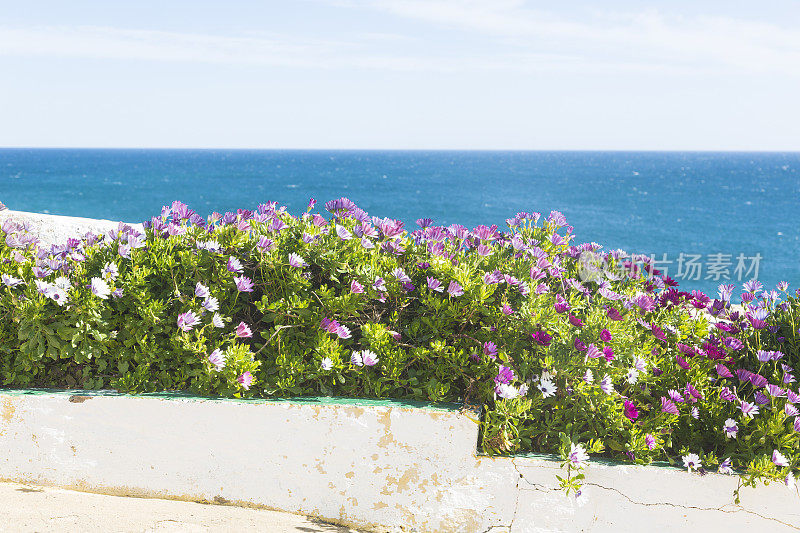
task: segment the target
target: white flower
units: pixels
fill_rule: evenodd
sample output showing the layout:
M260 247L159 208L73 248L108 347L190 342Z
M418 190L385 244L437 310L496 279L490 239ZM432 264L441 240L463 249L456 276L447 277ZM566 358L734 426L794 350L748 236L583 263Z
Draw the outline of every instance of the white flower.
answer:
M525 396L527 393L529 388L527 383L524 383L520 385L518 392L519 396Z
M47 296L60 306L66 305L68 299L67 294L65 290L57 287L53 287L51 291Z
M592 373L591 369L587 369L587 370L583 378L584 381L589 384L593 383L594 379L593 373Z
M203 308L210 312L214 312L219 310L219 302L217 298L209 296L205 300L202 305Z
M682 457L685 467L690 471L702 467L702 464L698 455L699 454L691 453Z
M738 431L738 427L735 420L728 418L725 422L723 427L723 431L727 438L736 438Z
M645 372L647 367L647 361L644 359L635 356L634 361L634 368L640 372Z
M215 313L212 318L212 325L217 328L223 328L224 326L224 322L222 316L217 313Z
M37 292L46 297L50 297L50 295L55 288L54 286L49 283L45 281L39 280L35 280L35 284L37 288Z
M363 359L361 353L358 351L353 351L350 359L351 363L352 364L356 366L363 366Z
M12 288L17 286L23 283L23 279L13 277L6 274L2 274L0 278L5 286Z
M553 396L557 392L557 387L550 379L542 378L537 386L542 393L543 397L546 398Z
M772 461L776 466L781 467L785 467L789 465L789 462L786 457L777 450L774 450L772 456Z
M68 278L62 276L54 279L54 286L65 291L69 290L73 286Z
M540 380L546 380L551 381L555 378L556 372L554 371L550 371L544 370L541 375Z
M107 299L111 293L110 287L105 281L98 277L92 277L90 284L90 288L92 293L99 298L103 299Z
M571 447L568 459L572 467L580 469L584 468L588 464L589 460L589 456L585 449L582 445L578 444L571 443Z
M118 276L118 266L113 262L109 262L111 263L106 263L101 271L102 277L106 279L115 280Z
M333 360L328 357L324 357L321 362L321 366L322 370L327 371L331 370L333 366Z
M208 287L199 282L198 281L194 292L196 297L203 298L208 298L210 295L210 291Z
M366 366L374 366L379 360L378 355L373 352L369 350L364 350L361 354L363 364Z
M785 478L784 481L785 485L791 490L794 490L795 488L796 483L794 474L790 471Z
M609 395L613 393L614 389L612 378L606 374L603 378L600 383L600 387L603 392Z
M718 469L718 473L729 475L733 473L732 463L730 458L726 458L720 465Z
M511 399L515 398L519 395L519 391L513 386L509 384L500 384L496 387L495 391L498 396L504 399Z
M635 368L630 368L628 372L626 377L626 381L630 384L634 384L637 383L639 376L640 371Z

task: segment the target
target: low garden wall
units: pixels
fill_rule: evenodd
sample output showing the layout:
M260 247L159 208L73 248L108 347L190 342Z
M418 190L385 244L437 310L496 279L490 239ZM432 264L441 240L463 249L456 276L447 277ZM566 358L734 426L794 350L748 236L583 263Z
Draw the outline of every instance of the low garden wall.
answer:
M625 466L594 463L587 469L582 498L566 497L557 487L558 462L542 457L489 457L476 455L478 428L473 414L451 406L422 406L403 402L312 398L288 401L220 400L163 394L135 396L107 392L4 390L0 396L0 478L111 494L259 506L306 514L365 529L415 531L631 531L667 527L671 530L746 530L794 531L800 523L800 498L781 484L742 490L740 506L732 504L738 478L710 473L702 477L676 468Z

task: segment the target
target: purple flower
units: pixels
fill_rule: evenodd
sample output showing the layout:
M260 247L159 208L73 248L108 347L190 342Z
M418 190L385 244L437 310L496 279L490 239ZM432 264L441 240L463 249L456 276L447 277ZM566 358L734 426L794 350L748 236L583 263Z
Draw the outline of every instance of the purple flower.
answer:
M607 315L610 319L615 321L619 321L623 320L623 316L616 308L612 307L608 307L607 310Z
M352 233L343 226L337 224L335 227L335 230L338 237L343 240L349 240L353 238Z
M689 370L691 367L691 365L683 359L680 355L676 355L676 360L679 366L685 370Z
M583 324L581 320L572 314L570 313L568 316L569 322L574 326L580 328L584 325Z
M194 326L198 325L200 321L199 317L192 311L188 311L179 315L177 319L177 324L178 328L185 332L192 330Z
M266 253L271 251L274 247L274 242L266 236L261 236L256 246L262 253Z
M604 346L602 350L604 356L607 362L610 362L614 360L614 354L613 350L611 346Z
M612 379L609 375L605 375L600 383L600 387L603 392L609 395L613 393L614 391L613 383Z
M226 267L229 272L239 273L243 272L243 267L241 262L235 257L232 256L228 259Z
M601 351L593 344L589 344L587 348L586 356L592 359L601 357L603 355Z
M241 292L253 292L254 285L251 279L247 277L243 276L238 276L233 278L238 291Z
M237 327L235 331L235 336L238 338L252 338L252 332L248 325L242 321Z
M253 383L254 379L252 375L249 371L247 371L237 377L237 381L245 390L249 390L250 387Z
M506 315L510 315L514 314L514 310L512 309L508 303L504 303L502 309L501 308L502 313Z
M484 343L483 348L483 353L489 357L495 359L497 355L498 351L497 347L494 342L489 341Z
M574 346L576 350L581 351L585 351L587 350L587 346L585 344L581 339L576 337L574 341Z
M603 329L600 335L601 340L605 342L610 342L612 339L612 335L607 329Z
M794 419L793 426L794 431L800 433L800 417L797 417Z
M219 308L219 302L217 298L209 296L210 297L206 298L202 304L203 308L208 311L213 312L217 311Z
M429 289L439 292L443 292L444 288L439 280L433 277L428 276L427 279L427 285Z
M500 365L497 376L495 376L494 380L496 384L507 384L511 382L514 378L514 374L512 369L504 365Z
M409 276L405 273L403 269L398 267L398 268L394 269L392 273L395 278L399 281L403 283L411 283L411 280Z
M731 458L726 458L720 465L718 469L719 474L724 474L728 475L733 473Z
M678 415L679 413L678 409L674 402L669 399L665 397L661 397L661 411L669 414Z
M204 285L202 283L198 282L195 289L194 293L196 297L202 298L206 298L210 296L210 292L208 288Z
M383 292L388 291L387 290L384 279L380 277L376 277L374 282L373 285L373 289L380 292Z
M725 401L732 402L736 400L736 397L734 393L727 387L723 387L720 392L720 398Z
M289 265L295 268L303 268L309 265L306 263L302 257L295 253L289 253L288 259Z
M717 364L715 368L717 373L721 378L732 377L733 377L733 375L730 371L725 365L721 364Z
M747 316L750 322L755 329L764 329L767 325L766 319L768 318L769 314L768 310L763 308L755 310Z
M448 287L447 291L450 296L455 297L460 296L464 294L463 288L455 281L451 281Z
M343 339L347 339L351 337L351 331L347 327L343 325L339 325L336 329L335 333L336 333L339 338Z
M759 410L758 406L745 401L741 401L738 407L746 417L751 418L759 414Z
M352 280L351 283L350 289L351 293L356 294L360 294L364 293L364 289L362 285L358 282L356 280Z
M539 331L531 335L534 341L538 344L544 346L549 346L552 340L552 336L543 331Z
M224 368L226 363L224 354L222 353L220 349L215 349L208 357L208 361L214 366L215 370L219 372Z
M656 445L656 441L654 437L649 433L645 436L645 443L648 449L651 450L655 449Z
M557 313L562 313L566 312L571 308L565 299L558 293L556 296L556 301L554 307Z

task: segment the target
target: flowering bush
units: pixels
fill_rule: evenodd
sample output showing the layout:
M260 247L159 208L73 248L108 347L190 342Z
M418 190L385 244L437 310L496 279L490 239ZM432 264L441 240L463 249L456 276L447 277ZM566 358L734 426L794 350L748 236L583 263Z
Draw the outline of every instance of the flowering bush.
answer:
M330 218L309 211L296 218L273 203L205 219L177 201L146 223L144 235L125 225L103 238L91 234L48 249L40 248L24 226L6 221L0 241L0 370L5 386L112 388L133 392L176 390L231 397L320 395L453 401L482 406L481 448L487 453L560 452L570 470L581 471L592 454L642 464L661 459L696 470L740 471L746 484L765 477L791 483L800 460L800 398L793 373L800 360L798 298L788 296L786 285L768 293L756 282L745 284L744 306L731 306L732 286L721 286L719 298L679 291L674 281L651 267L647 257L607 251L594 243L572 245L573 231L561 214L520 213L508 221L508 232L493 226L437 226L425 218L410 232L399 221L372 217L344 197L324 204ZM578 491L582 473L562 478L565 489Z

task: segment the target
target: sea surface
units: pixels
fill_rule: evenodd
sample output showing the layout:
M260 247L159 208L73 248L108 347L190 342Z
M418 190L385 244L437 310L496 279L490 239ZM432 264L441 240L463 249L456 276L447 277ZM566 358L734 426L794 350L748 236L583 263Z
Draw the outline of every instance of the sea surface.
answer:
M295 215L304 211L310 196L322 202L345 195L371 214L401 219L413 230L417 218L430 217L440 224L504 224L518 211L563 212L577 235L576 242L596 241L608 249L621 248L631 252L653 254L682 287L703 289L714 295L720 282L740 282L755 276L769 287L784 279L794 288L800 287L800 153L397 151L211 150L92 149L0 149L0 198L10 209L137 222L159 213L161 207L178 198L203 215L241 208L253 209L261 202L277 201Z

